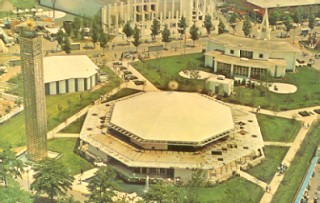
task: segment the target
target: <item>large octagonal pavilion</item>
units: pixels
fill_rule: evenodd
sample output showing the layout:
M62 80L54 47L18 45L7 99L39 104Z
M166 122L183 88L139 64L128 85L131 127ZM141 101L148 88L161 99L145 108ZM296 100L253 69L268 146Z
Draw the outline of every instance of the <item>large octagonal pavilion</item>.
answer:
M192 173L192 169L199 168L205 171L209 180L215 181L225 179L241 167L258 163L263 157L263 141L258 123L254 114L230 106L207 96L195 93L175 92L149 92L147 93L140 93L108 103L96 105L89 110L80 134L82 142L81 147L88 155L99 158L118 169L128 177L137 178L146 176L168 178L188 178Z
M210 98L197 94L174 92L150 92L132 98L119 101L115 103L110 113L111 117L109 121L109 127L131 138L131 141L147 149L167 149L167 145L185 145L197 147L203 146L213 141L228 135L234 128L234 123L231 112L229 107Z

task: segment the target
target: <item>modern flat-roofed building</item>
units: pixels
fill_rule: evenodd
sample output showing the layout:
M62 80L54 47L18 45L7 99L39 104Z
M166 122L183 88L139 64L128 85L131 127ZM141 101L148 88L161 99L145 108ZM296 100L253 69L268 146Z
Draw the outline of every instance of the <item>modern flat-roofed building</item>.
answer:
M97 83L97 78L98 68L87 56L83 55L72 55L68 56L52 56L44 58L44 73L45 91L46 95L53 95L57 94L77 92L89 90L93 88Z
M192 173L194 169L202 169L205 173L208 180L212 181L223 180L230 176L241 167L245 167L249 164L254 165L264 158L263 148L264 144L258 123L254 114L231 107L210 97L194 93L170 92L150 92L133 95L110 103L93 106L89 111L80 134L81 142L81 149L91 156L106 162L130 178L144 178L148 175L152 178L177 178L188 179Z
M207 47L205 55L205 65L213 68L216 73L222 74L228 77L260 78L261 74L264 74L268 72L275 77L284 77L287 70L291 72L295 71L296 54L299 50L290 43L286 41L274 40L260 40L249 38L241 37L229 34L222 34L207 40Z

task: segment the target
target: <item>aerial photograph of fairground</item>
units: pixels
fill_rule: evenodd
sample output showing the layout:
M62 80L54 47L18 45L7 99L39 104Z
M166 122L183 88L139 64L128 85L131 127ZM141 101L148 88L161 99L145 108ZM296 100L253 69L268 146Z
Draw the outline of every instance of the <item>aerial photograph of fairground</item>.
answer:
M0 0L0 203L243 203L320 203L320 0Z

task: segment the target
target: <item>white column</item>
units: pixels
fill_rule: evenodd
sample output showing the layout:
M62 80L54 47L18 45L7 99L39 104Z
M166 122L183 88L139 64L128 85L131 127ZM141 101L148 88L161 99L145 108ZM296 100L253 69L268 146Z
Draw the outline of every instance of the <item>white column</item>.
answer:
M175 2L176 1L172 0L172 13L171 11L172 15L172 19L174 19L174 13L175 15L174 6Z
M107 21L108 34L110 32L111 20L111 6L109 3L108 8L107 20L108 22Z
M202 4L203 8L203 12L202 10L203 17L203 21L206 14L207 2L206 0L203 0L203 6ZM212 16L212 14L209 15Z
M133 19L134 23L138 22L137 21L136 16L136 0L134 0L133 11L133 16L134 14Z
M180 11L176 10L176 16L175 20L176 26L177 28L177 24L179 19L179 12Z
M120 2L120 16L123 22L125 20L124 17L124 7L123 2Z
M179 0L180 2L180 17L179 18L181 19L183 12L183 6L182 8L183 3L182 5L183 0Z
M169 13L168 16L169 21L171 21L172 17L171 16L171 11L167 12Z
M160 9L159 5L160 7L159 0L156 0L156 6L155 4L156 8L155 9L156 17L160 19L161 21L160 16Z
M160 20L162 23L163 19L163 14L164 13L160 12Z
M196 13L196 20L200 19L199 18L199 10L200 12L199 5L199 0L196 0L196 9L195 7Z
M107 7L105 4L101 9L102 27L104 33L106 33L107 29L106 25L107 23Z
M131 15L132 17L131 13L132 12L131 9L132 4L131 6L131 1L128 1L127 7L127 11L125 15L126 17L126 21L128 21L132 20Z
M163 15L166 20L167 17L167 0L164 0L164 11Z

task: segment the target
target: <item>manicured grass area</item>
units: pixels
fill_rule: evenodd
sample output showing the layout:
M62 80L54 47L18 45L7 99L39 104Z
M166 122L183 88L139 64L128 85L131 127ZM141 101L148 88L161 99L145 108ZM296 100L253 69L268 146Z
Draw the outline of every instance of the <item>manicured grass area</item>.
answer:
M93 92L89 91L84 92L80 93L74 93L58 95L46 96L47 110L47 115L48 131L49 131L61 123L69 117L73 115L78 111L88 105L94 100L98 99L101 95L111 91L113 89L120 85L121 81L109 68L104 68L103 72L107 72L109 76L109 80L108 84L101 88ZM24 135L25 135L24 128L24 116L19 115L11 119L3 125L0 125L0 135L2 136L0 140L0 148L4 146L7 141L12 147L21 146L25 144L25 140Z
M213 187L208 187L200 188L199 193L199 202L204 203L220 202L229 203L245 202L250 203L254 203L259 202L263 194L262 188L246 180L239 177L235 177Z
M64 165L66 170L70 172L73 175L79 174L81 169L85 171L91 169L93 166L88 162L73 152L73 150L76 146L77 142L77 138L55 138L57 139L50 140L48 143L48 148L53 151L58 152L62 154L61 158L59 159Z
M196 54L192 54L176 56L162 58L150 60L146 60L141 62L135 62L131 64L152 83L158 88L165 90L167 89L168 82L172 80L176 80L179 84L179 90L184 91L193 91L201 89L202 91L204 88L204 80L188 79L184 78L179 75L179 72L186 69L193 70L200 70L198 69L209 71L211 70L203 67L204 61L204 56L201 52Z
M288 150L288 147L269 146L265 146L264 148L265 158L258 166L255 166L248 170L246 171L250 174L263 181L267 183L270 183L274 175L277 171L277 167L279 167L282 161Z
M292 201L301 181L303 180L304 175L307 170L310 161L314 155L315 150L320 142L320 126L318 122L317 124L313 125L312 128L302 143L299 150L296 155L290 166L285 173L285 176L273 198L272 202L276 203L281 202L292 202Z
M33 8L35 4L35 0L10 0L10 2L14 5L12 6L22 9L24 9L29 8L27 9Z
M125 89L122 89L116 93L112 95L109 97L108 97L107 101L110 101L118 99L124 97L140 92L142 91L139 90L127 88L123 88Z
M60 131L62 133L80 133L82 125L83 125L86 115L86 114L82 116L74 122L73 122L70 124L65 128Z
M295 85L298 89L296 93L290 94L279 94L273 93L269 91L265 88L257 87L253 89L249 88L239 87L240 86L235 87L235 94L229 97L225 98L220 98L225 101L256 107L260 106L264 108L277 111L320 105L320 83L318 82L320 78L320 71L314 69L310 67L300 67L302 68L297 68L295 73L286 73L285 77L281 79L274 79L275 82L287 83Z
M257 117L263 137L264 141L288 142L292 142L296 136L299 130L300 130L301 124L300 122L292 119L289 119L272 116L260 114L257 114Z
M6 146L17 147L22 146L26 144L25 133L24 119L25 119L23 112L10 119L6 122L0 125L0 136L1 134L0 143L0 148L5 148Z

